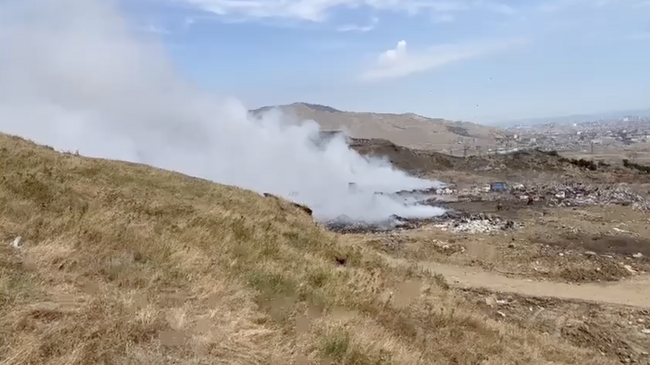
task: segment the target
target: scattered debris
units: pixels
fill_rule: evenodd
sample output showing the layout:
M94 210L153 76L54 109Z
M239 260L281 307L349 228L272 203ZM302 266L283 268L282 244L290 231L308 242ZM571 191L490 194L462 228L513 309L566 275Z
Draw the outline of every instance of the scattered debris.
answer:
M22 248L22 242L21 244L22 238L23 237L19 236L15 238L11 244L12 247L16 249L18 249Z
M623 265L624 268L631 274L637 274L637 271L633 269L630 265Z
M459 192L454 185L444 185L444 186L428 188L427 189L405 190L399 191L394 193L393 195L399 196L436 195L457 195Z
M473 214L455 211L449 211L440 216L423 219L413 219L401 217L393 215L389 221L374 223L368 223L351 220L349 217L343 216L325 223L327 229L340 233L354 234L357 233L377 233L403 229L414 229L429 224L439 228L457 233L485 233L509 230L515 230L520 228L521 224L516 222L492 215L483 213L477 214Z
M518 189L512 189L510 193L522 199L523 196L536 198L539 201L544 201L548 206L571 207L597 205L622 205L626 206L631 205L637 210L646 211L650 211L650 203L642 196L623 186L599 185L587 185L580 183L571 183L567 184L559 183L558 184L537 186L533 185Z
M643 254L641 253L637 253L631 256L634 258L642 258L643 256Z
M507 183L503 182L494 182L490 184L490 191L493 192L506 192L508 191L508 187Z
M506 210L510 203L532 205L537 202L545 206L566 207L619 205L631 206L636 210L650 212L650 201L623 185L593 185L578 183L560 183L541 185L516 184L509 186L504 182L494 182L490 184L459 190L453 185L447 185L425 189L378 194L404 198L410 204L424 204L436 206L447 201L472 202L479 201L496 201L498 211ZM472 214L452 211L438 217L423 219L410 219L394 216L384 222L374 223L357 222L345 217L340 217L325 224L328 229L341 233L373 233L389 231L397 229L411 229L420 227L426 224L433 224L440 228L458 233L486 233L520 229L520 224L511 220L484 214ZM619 228L613 229L624 234L626 231ZM445 194L452 197L442 198Z
M625 186L600 184L591 185L579 183L561 183L540 185L534 184L527 185L521 184L515 184L508 189L509 194L493 194L497 192L503 192L504 183L494 183L486 185L477 186L457 191L458 201L488 201L508 199L508 195L514 202L521 201L531 205L535 202L541 202L548 206L571 207L601 205L618 205L631 206L636 210L650 212L650 202L640 195L634 192Z
M471 234L480 233L485 233L509 230L515 230L520 228L520 224L516 222L487 214L466 214L466 215L455 218L436 224L436 227L458 233L467 233Z

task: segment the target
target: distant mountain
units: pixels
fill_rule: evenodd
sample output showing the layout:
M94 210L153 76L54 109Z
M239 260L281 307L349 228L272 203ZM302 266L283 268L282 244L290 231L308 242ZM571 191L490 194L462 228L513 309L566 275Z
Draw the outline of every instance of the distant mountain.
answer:
M301 105L308 108L316 111L327 112L332 113L343 112L339 110L331 107L318 104L302 103L295 103L290 105L274 106L268 106L262 107L258 109L252 110L253 113L261 113L276 108L286 108Z
M287 114L294 116L299 120L313 120L317 122L323 131L346 131L351 137L387 139L396 144L412 148L441 150L453 147L458 148L463 144L470 145L486 146L495 144L495 137L501 134L499 129L468 122L457 122L436 118L428 118L413 113L399 114L342 111L328 106L306 103L294 103L289 105L267 106L250 111L254 114L260 114L276 108Z
M532 125L550 123L561 124L578 123L594 121L602 119L609 119L622 118L631 116L650 117L650 109L638 109L636 110L613 111L601 113L581 114L540 118L532 118L511 120L494 124L503 127L515 125Z

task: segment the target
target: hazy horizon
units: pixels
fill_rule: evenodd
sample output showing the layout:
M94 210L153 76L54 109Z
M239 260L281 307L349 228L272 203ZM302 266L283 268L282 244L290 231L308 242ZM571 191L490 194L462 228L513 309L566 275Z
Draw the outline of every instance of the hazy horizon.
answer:
M421 115L424 117L435 119L442 119L450 121L460 121L488 125L493 125L522 122L533 122L542 121L545 119L551 120L556 119L566 119L574 117L591 117L598 118L602 116L608 118L614 116L619 117L623 117L629 114L641 113L641 116L650 115L650 108L645 108L622 110L611 110L589 113L577 113L565 115L549 115L517 118L506 120L500 120L489 122L485 122L470 120L455 120L438 115ZM269 108L281 106L290 106L294 104L316 105L333 108L341 112L370 113L378 113L371 110L343 110L334 105L326 105L321 103L315 102L296 101L287 104L273 105L264 105L253 107L249 107L250 112L265 108ZM402 114L417 113L406 111L408 112L385 112L377 114Z

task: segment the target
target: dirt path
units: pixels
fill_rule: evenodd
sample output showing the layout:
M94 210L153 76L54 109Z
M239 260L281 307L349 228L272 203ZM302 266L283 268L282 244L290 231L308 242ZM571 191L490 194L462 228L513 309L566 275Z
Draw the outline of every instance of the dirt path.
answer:
M511 292L530 296L547 297L553 297L563 299L570 299L627 305L641 307L650 307L650 278L646 277L604 284L591 283L587 284L575 284L535 281L528 279L511 278L473 268L448 266L434 263L423 265L432 271L443 275L451 285L463 287L483 288L494 291Z
M609 283L570 284L566 283L535 281L530 279L512 278L470 267L462 267L430 262L420 262L421 266L435 273L443 275L452 286L467 288L483 288L491 291L508 292L537 297L548 297L634 306L639 307L650 307L650 277L642 277ZM401 261L394 258L388 258L392 261Z

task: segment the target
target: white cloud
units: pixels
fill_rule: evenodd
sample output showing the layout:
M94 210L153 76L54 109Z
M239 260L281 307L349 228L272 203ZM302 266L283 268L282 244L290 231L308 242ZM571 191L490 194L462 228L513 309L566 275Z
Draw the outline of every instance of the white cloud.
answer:
M553 12L572 7L577 6L587 6L599 8L613 3L613 0L547 0L540 5L539 9L544 12ZM637 0L626 0L629 2L634 2Z
M220 15L228 15L243 16L253 18L291 18L316 22L324 21L327 17L327 12L330 8L340 6L352 6L357 1L341 0L301 0L297 1L275 0L268 1L246 0L177 0L192 4L205 11Z
M341 26L337 28L337 31L342 32L361 32L363 33L371 31L376 27L379 21L378 17L373 17L370 23L366 25L362 25L350 24Z
M504 4L486 0L172 0L174 1L188 3L202 10L222 16L239 16L247 18L277 18L296 19L305 21L320 22L327 20L332 9L339 7L353 8L364 7L375 10L395 11L404 12L412 15L425 11L447 13L477 9L507 14L514 14L514 9Z
M376 81L403 77L422 72L451 63L479 56L488 53L500 50L525 43L525 40L519 39L493 42L451 45L441 45L430 48L426 51L414 53L408 52L406 41L403 40L398 43L395 49L391 49L386 51L380 55L375 65L370 69L361 74L360 78L365 81Z

